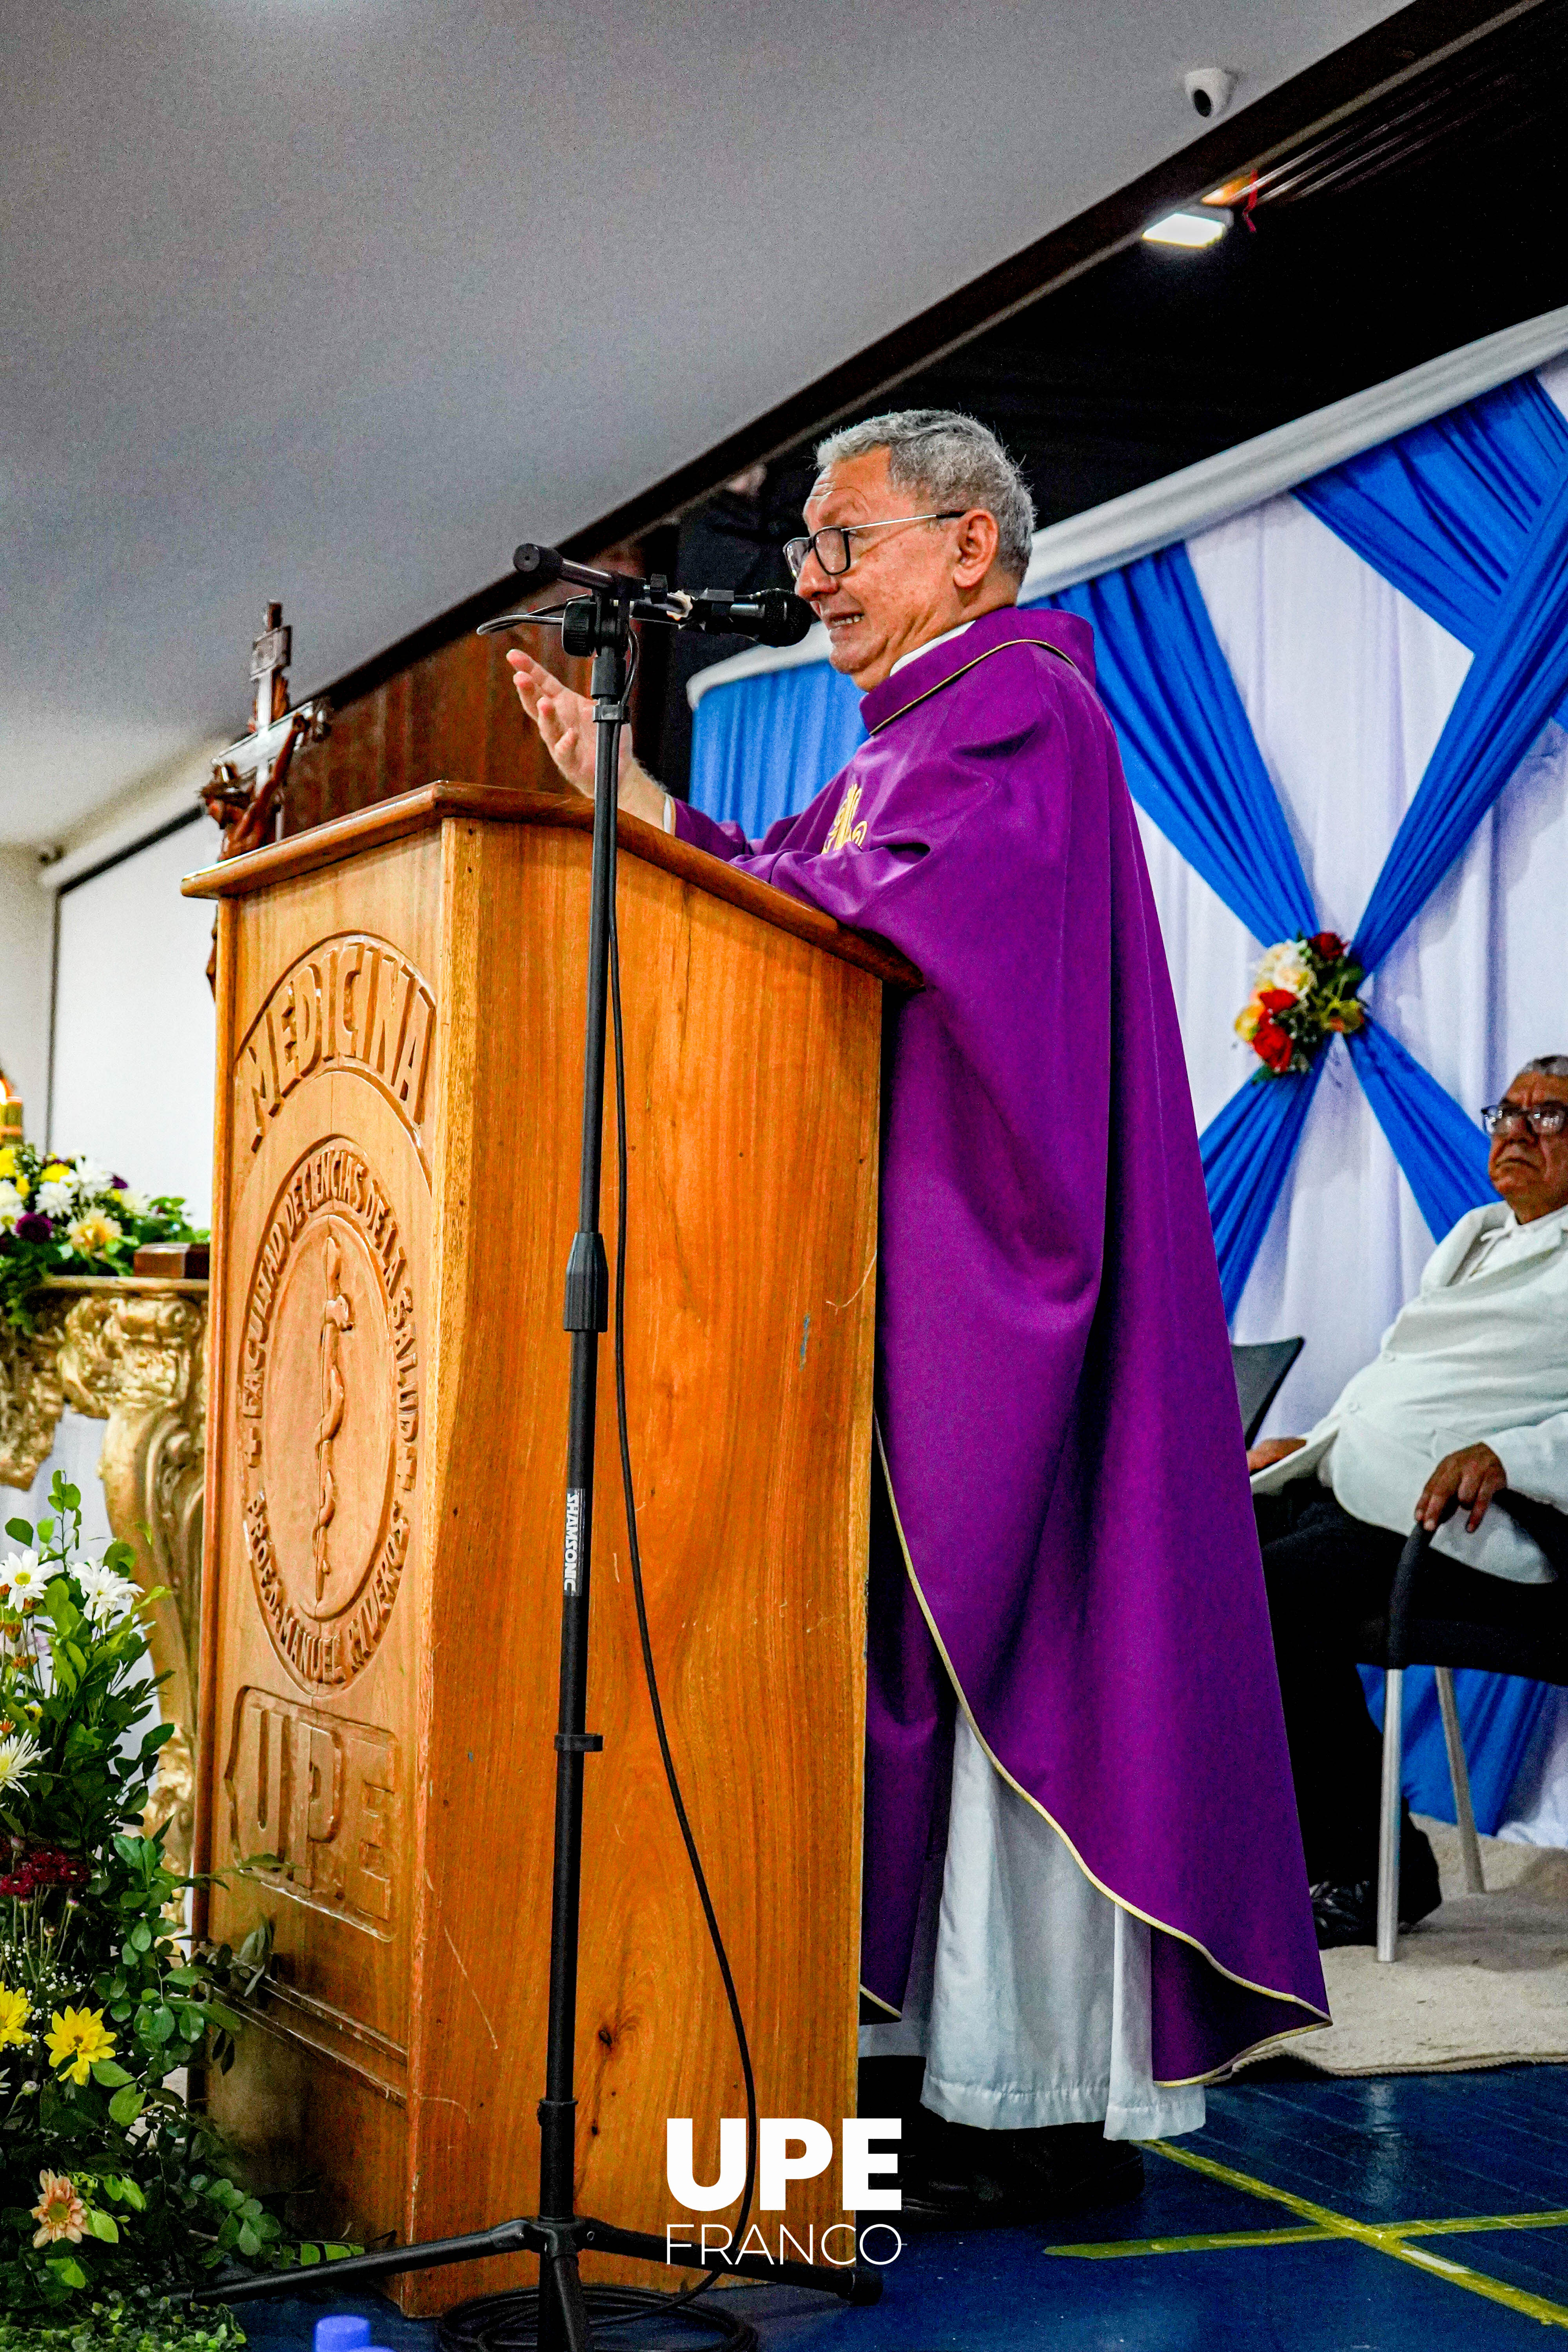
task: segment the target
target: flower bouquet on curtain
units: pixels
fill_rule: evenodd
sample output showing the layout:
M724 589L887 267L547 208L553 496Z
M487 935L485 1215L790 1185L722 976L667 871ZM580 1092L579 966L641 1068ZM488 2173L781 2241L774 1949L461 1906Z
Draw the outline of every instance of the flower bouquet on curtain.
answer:
M184 1885L164 1864L162 1834L143 1835L142 1822L159 1750L174 1727L157 1722L143 1620L150 1601L131 1580L132 1550L113 1542L96 1562L79 1557L79 1492L56 1475L47 1518L6 1523L15 1549L0 1560L0 2312L77 2319L77 2342L113 2342L126 2300L150 2316L147 2342L178 2339L154 2304L229 2258L272 2268L349 2250L285 2246L281 2221L231 2178L216 2133L185 2103L183 2071L201 2063L229 2063L240 2020L226 2001L250 1993L268 1963L266 1948L187 1953L175 1925Z
M1268 948L1257 968L1251 996L1234 1024L1237 1034L1250 1046L1264 1066L1255 1075L1260 1080L1309 1072L1329 1036L1359 1032L1368 1017L1355 992L1364 970L1346 943L1336 933L1325 931L1281 941Z
M50 1276L125 1276L132 1274L136 1249L148 1243L205 1241L186 1220L184 1201L172 1196L142 1197L120 1177L86 1158L40 1153L33 1144L18 1139L0 1146L0 1319L25 1333L32 1328L26 1301Z

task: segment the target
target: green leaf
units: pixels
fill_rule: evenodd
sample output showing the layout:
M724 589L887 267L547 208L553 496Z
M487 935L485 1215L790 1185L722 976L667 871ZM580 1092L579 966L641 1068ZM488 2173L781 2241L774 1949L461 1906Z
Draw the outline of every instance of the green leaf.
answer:
M239 2252L247 2257L254 2256L260 2252L262 2242L252 2226L245 2221L238 2231L237 2245Z
M305 2267L319 2264L322 2259L320 2248L314 2242L305 2242L299 2246L299 2260L300 2266Z
M110 2104L109 2112L111 2121L122 2128L130 2126L141 2115L146 2098L141 2088L132 2084L116 2092Z
M103 2087L117 2088L132 2082L134 2078L125 2068L110 2058L95 2062L91 2069L92 2078Z
M88 2218L94 2237L107 2243L118 2243L120 2235L118 2225L111 2215L99 2209L93 2209Z
M35 1531L32 1524L17 1517L5 1521L5 1533L17 1542L28 1546L32 1545Z
M83 2288L87 2283L86 2275L78 2263L69 2256L49 2260L46 2267L63 2285L73 2288Z
M147 1920L143 1918L138 1921L130 1932L129 1941L136 1953L145 1953L151 1949L153 1940L153 1931Z
M120 2185L121 2198L134 2211L143 2211L146 2207L146 2199L140 2186L132 2179L128 2178L121 2180Z

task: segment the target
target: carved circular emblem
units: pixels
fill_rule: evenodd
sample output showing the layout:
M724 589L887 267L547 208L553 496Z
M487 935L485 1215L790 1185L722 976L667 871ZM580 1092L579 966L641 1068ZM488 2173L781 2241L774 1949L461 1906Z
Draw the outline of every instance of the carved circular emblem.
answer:
M342 1687L370 1662L389 1622L411 1536L410 1502L417 1468L418 1351L412 1291L396 1216L383 1188L357 1146L331 1138L314 1146L296 1166L278 1197L253 1268L241 1346L239 1417L246 1540L260 1608L280 1658L300 1682L310 1687Z

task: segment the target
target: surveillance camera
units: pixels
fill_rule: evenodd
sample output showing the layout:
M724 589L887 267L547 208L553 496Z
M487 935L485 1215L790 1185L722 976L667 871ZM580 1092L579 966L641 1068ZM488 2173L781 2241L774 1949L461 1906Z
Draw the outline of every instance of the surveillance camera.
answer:
M1218 66L1206 66L1189 70L1184 77L1184 87L1194 110L1204 120L1215 120L1227 110L1238 79L1234 72Z

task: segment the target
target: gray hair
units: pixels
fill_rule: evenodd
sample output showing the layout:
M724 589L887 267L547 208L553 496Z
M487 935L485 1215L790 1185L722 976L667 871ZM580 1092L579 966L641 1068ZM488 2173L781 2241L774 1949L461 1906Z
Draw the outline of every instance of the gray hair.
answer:
M1521 1074L1536 1073L1560 1078L1568 1078L1568 1055L1557 1054L1537 1057L1526 1063Z
M999 531L997 562L1021 582L1029 565L1035 520L1034 503L1021 470L992 431L963 413L934 408L887 412L834 433L816 445L816 457L819 469L886 448L890 482L938 510L982 509L994 516Z

